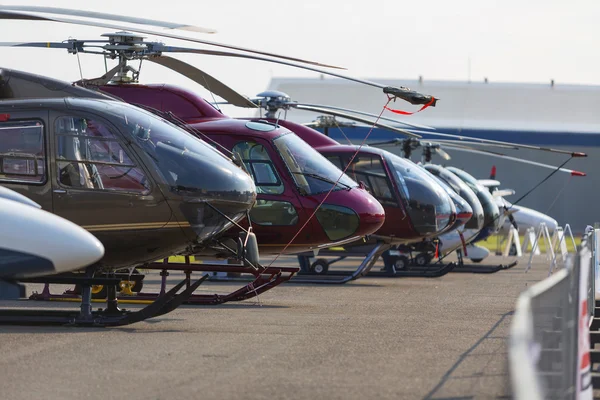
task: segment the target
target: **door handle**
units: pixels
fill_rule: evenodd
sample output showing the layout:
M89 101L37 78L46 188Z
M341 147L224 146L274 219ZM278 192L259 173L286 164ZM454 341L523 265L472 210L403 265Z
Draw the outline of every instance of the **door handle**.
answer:
M66 194L67 192L66 190L62 189L54 189L53 192L59 194Z

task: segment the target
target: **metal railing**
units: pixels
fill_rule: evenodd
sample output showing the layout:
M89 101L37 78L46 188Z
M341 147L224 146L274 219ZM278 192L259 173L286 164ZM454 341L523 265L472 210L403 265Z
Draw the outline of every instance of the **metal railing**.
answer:
M569 255L563 268L530 288L520 295L511 326L509 346L509 368L514 399L579 399L583 389L577 380L582 380L579 361L580 353L579 346L582 320L589 327L594 316L595 300L595 280L597 263L591 261L596 259L597 242L600 238L600 230L587 232L577 253ZM580 287L582 283L587 286L583 288L587 301L587 308L582 308L588 315L580 315ZM587 274L587 282L581 280L581 270ZM589 334L586 328L584 334Z

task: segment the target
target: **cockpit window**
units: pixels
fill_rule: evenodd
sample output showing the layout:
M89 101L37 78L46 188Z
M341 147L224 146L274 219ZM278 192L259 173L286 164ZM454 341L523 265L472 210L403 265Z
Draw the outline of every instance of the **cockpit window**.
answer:
M141 169L133 162L115 136L105 124L91 119L74 116L64 116L56 119L55 126L58 173L58 180L61 185L72 188L123 191L147 194L150 189L149 182Z
M472 209L474 217L469 220L465 226L465 229L480 229L483 224L484 214L484 210L482 204L475 193L470 188L467 184L454 174L446 169L436 165L428 164L423 167L434 175L439 177L443 181L447 183L451 187L464 199L465 199Z
M291 174L302 195L312 195L330 191L335 184L334 190L341 190L353 188L359 185L346 175L338 168L296 135L290 132L274 139L274 143Z
M40 184L46 182L44 126L40 120L31 120L29 121L20 121L16 122L10 121L0 123L0 180L4 182L19 183L36 183Z
M467 173L457 168L453 167L446 167L448 170L456 175L465 182L470 189L474 191L475 195L479 192L480 188L480 186L474 177Z
M120 126L128 138L141 147L147 156L151 158L158 171L162 176L165 183L170 186L171 190L180 194L189 194L201 192L207 188L216 193L238 193L244 196L249 196L247 183L248 175L241 169L237 169L234 173L231 168L232 161L217 150L188 132L157 116L141 109L124 103L119 103L119 107L111 107L106 110L117 117L115 123ZM216 181L206 172L216 169L231 175L233 179Z
M453 212L453 206L449 197L442 187L430 177L428 173L418 166L408 161L390 153L386 153L386 159L389 165L391 165L395 172L394 177L399 188L411 219L416 230L421 234L433 234L447 227Z
M345 172L357 182L363 182L369 191L382 205L387 206L398 207L399 205L394 195L393 187L390 181L380 157L360 154L354 157L351 165Z
M237 143L232 150L242 161L247 171L253 178L257 189L257 193L276 194L280 194L284 192L284 186L268 153L264 146L253 141Z
M448 170L456 175L466 183L468 187L474 191L478 198L483 208L484 214L484 226L495 229L500 224L500 212L491 193L480 185L474 177L468 173L455 167L447 167Z

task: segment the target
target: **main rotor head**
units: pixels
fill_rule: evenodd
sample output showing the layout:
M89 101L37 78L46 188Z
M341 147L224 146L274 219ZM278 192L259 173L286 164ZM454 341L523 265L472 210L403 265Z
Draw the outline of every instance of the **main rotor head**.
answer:
M284 110L286 111L290 109L292 101L290 96L283 92L272 90L270 90L259 93L256 98L252 100L255 104L266 111L265 118L276 118L276 115L279 110Z

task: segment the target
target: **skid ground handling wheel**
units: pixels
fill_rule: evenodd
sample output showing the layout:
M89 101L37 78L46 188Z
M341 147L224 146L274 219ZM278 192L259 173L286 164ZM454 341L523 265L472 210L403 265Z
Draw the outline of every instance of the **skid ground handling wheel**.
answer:
M341 257L339 251L321 251L320 254L338 256L332 259L320 258L311 263L311 253L305 253L298 256L299 263L301 268L300 276L291 281L302 283L344 283L364 276L371 277L440 277L451 271L456 263L439 264L425 268L414 268L411 264L409 257L395 250L388 251L392 246L388 243L378 243L380 244L367 246L361 251L344 251ZM351 275L344 271L333 271L330 266L349 257L362 257L363 261L355 272ZM382 271L373 271L372 268L380 256L383 260L385 267ZM336 280L336 277L344 277L340 279ZM390 253L395 254L390 257Z
M121 280L117 288L119 293L133 295L134 291L136 293L141 291L143 287L143 282L145 275L141 274L136 267L131 273L127 272L123 272L118 275ZM91 289L92 295L92 299L107 299L107 288L103 285L92 285ZM75 285L73 290L68 290L64 293L78 296L82 294L80 285Z
M327 274L329 268L329 264L331 264L325 259L321 258L312 263L310 267L310 272L313 274L318 275L322 275Z
M456 251L458 259L454 268L452 268L451 272L469 273L483 274L487 274L494 273L512 268L518 264L518 261L514 261L511 263L506 265L502 264L496 265L483 265L479 264L475 265L469 264L465 264L463 260L463 256L461 250ZM436 266L440 263L429 263L429 262L423 265L415 265L412 269L416 269L425 270ZM414 265L418 262L413 261ZM430 260L434 258L431 256Z

